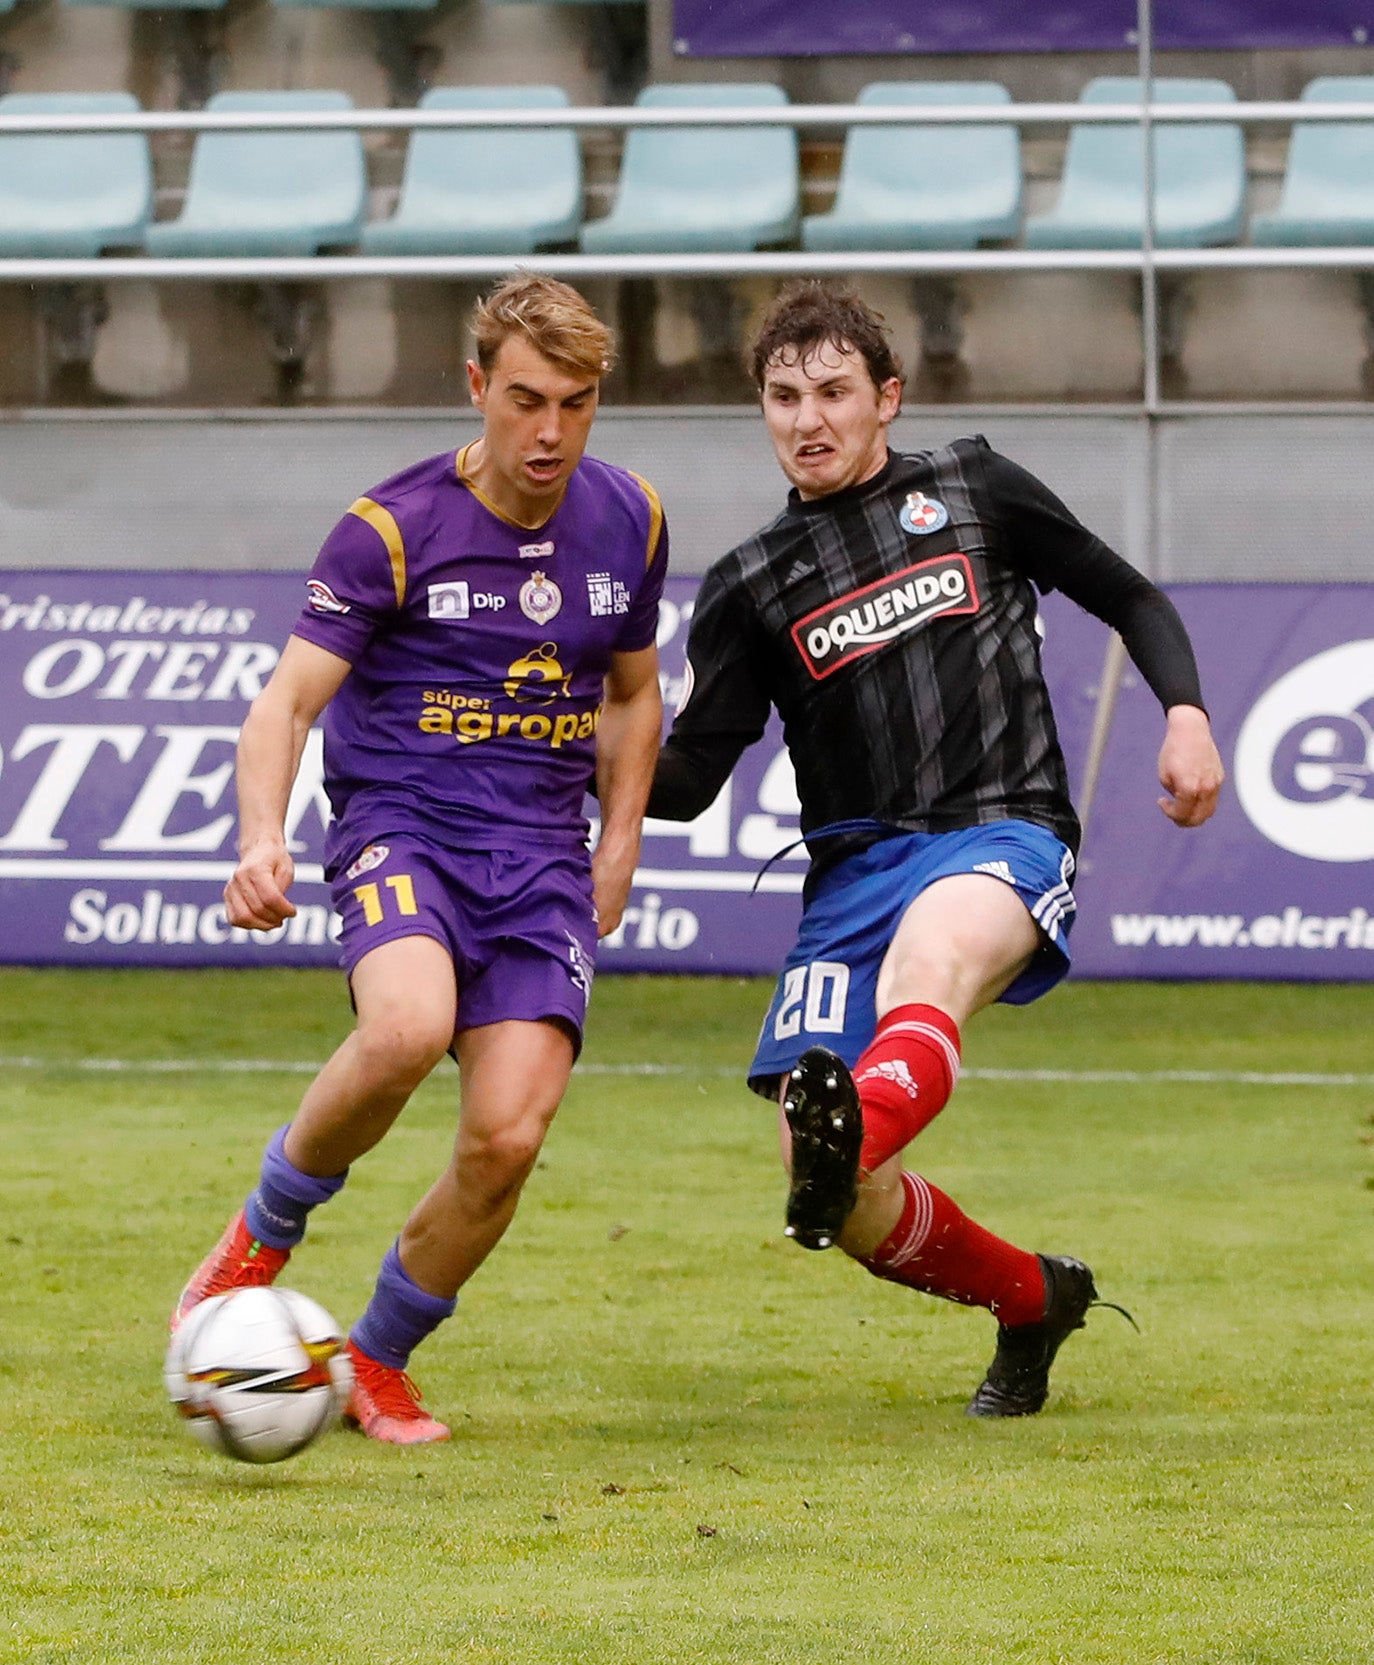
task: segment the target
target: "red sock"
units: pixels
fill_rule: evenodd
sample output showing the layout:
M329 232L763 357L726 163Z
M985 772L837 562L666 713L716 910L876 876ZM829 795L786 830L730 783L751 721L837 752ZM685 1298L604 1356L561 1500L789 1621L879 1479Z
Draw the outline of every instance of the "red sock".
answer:
M1046 1291L1038 1257L994 1236L965 1215L948 1196L920 1176L905 1171L902 1176L904 1199L901 1216L889 1237L860 1263L876 1277L962 1304L987 1308L1004 1324L1014 1326L1038 1321L1043 1315Z
M873 1040L859 1058L853 1072L863 1114L865 1132L859 1165L869 1174L900 1150L933 1119L946 1103L959 1076L960 1040L958 1027L946 1013L930 1005L909 1004L892 1009L880 1020Z

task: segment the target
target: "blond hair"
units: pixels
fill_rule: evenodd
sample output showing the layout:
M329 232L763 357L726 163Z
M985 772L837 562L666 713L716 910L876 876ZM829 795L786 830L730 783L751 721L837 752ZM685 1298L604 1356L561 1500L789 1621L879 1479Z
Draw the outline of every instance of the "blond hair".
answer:
M566 374L598 379L609 371L614 361L614 338L610 329L599 319L586 299L574 288L555 279L530 272L517 272L476 304L472 324L478 361L485 374L490 374L501 345L511 334L522 333L547 360Z

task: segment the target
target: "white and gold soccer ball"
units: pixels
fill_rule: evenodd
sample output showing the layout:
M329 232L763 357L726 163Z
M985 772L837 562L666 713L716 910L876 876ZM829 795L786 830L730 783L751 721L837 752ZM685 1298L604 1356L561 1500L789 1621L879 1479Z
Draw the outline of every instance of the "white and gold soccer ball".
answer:
M320 1304L293 1290L255 1286L208 1299L193 1307L172 1338L163 1368L167 1392L192 1435L210 1450L246 1463L272 1463L303 1450L338 1420L352 1391L353 1373L341 1328Z

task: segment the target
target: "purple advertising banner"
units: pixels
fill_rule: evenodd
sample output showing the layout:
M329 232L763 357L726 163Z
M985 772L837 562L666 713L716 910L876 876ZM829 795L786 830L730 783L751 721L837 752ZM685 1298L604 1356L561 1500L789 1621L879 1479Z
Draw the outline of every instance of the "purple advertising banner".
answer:
M233 748L246 707L267 679L300 608L300 575L110 572L13 573L0 595L0 959L13 963L92 965L334 965L336 928L320 866L326 816L320 734L310 736L287 820L297 866L297 917L270 935L230 929L220 899L235 856ZM1363 979L1374 975L1374 586L1184 586L1171 590L1192 630L1230 784L1210 825L1183 833L1157 810L1156 761L1163 723L1155 699L1128 670L1104 762L1078 882L1075 965L1078 976ZM690 825L650 821L624 925L601 946L600 969L769 974L793 939L806 863L798 838L794 776L776 724L744 757L718 802ZM1055 595L1044 606L1046 668L1074 788L1081 787L1107 637L1104 627ZM686 634L698 580L670 579L660 619L664 690L670 711L681 692Z
M296 918L269 936L229 928L220 899L236 847L233 763L237 731L250 702L268 678L301 605L302 581L297 574L14 571L0 580L0 937L0 957L9 962L80 965L333 964L332 916L319 862L328 807L321 790L321 736L310 736L287 828L297 863Z
M680 56L802 56L864 54L960 53L1122 50L1135 46L1137 10L1134 0L1111 0L1106 4L1077 0L848 0L840 6L831 0L674 0L674 44ZM1159 0L1154 9L1155 46L1159 49L1248 49L1364 45L1374 31L1374 7L1365 0L1214 0L1204 7L1181 0Z
M1374 976L1374 585L1296 585L1183 586L1169 590L1194 635L1215 733L1230 777L1216 816L1201 830L1178 830L1157 810L1156 762L1161 735L1158 706L1132 672L1122 690L1080 868L1074 952L1076 971L1094 977L1364 980Z
M13 573L0 598L0 959L17 963L91 965L334 965L336 926L320 866L326 816L320 735L310 736L287 822L297 867L295 919L272 934L230 929L220 899L235 851L233 760L237 731L250 702L268 678L298 613L303 591L299 574L104 572ZM794 779L777 723L745 757L715 804L692 824L649 822L637 881L623 925L600 949L600 969L746 973L775 971L791 941L799 913L806 852L797 848L766 865L799 837ZM1104 628L1055 596L1046 604L1046 661L1074 780L1081 778L1105 637ZM658 630L666 706L671 713L682 690L687 632L698 579L670 578Z

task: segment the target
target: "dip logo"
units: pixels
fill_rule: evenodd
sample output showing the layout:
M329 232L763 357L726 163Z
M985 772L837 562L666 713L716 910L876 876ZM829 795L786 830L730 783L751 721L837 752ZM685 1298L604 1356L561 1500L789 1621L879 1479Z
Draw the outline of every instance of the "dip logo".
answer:
M1234 770L1238 800L1253 825L1275 845L1311 860L1340 863L1374 860L1374 640L1351 641L1323 652L1287 672L1260 697L1244 721L1237 740Z

